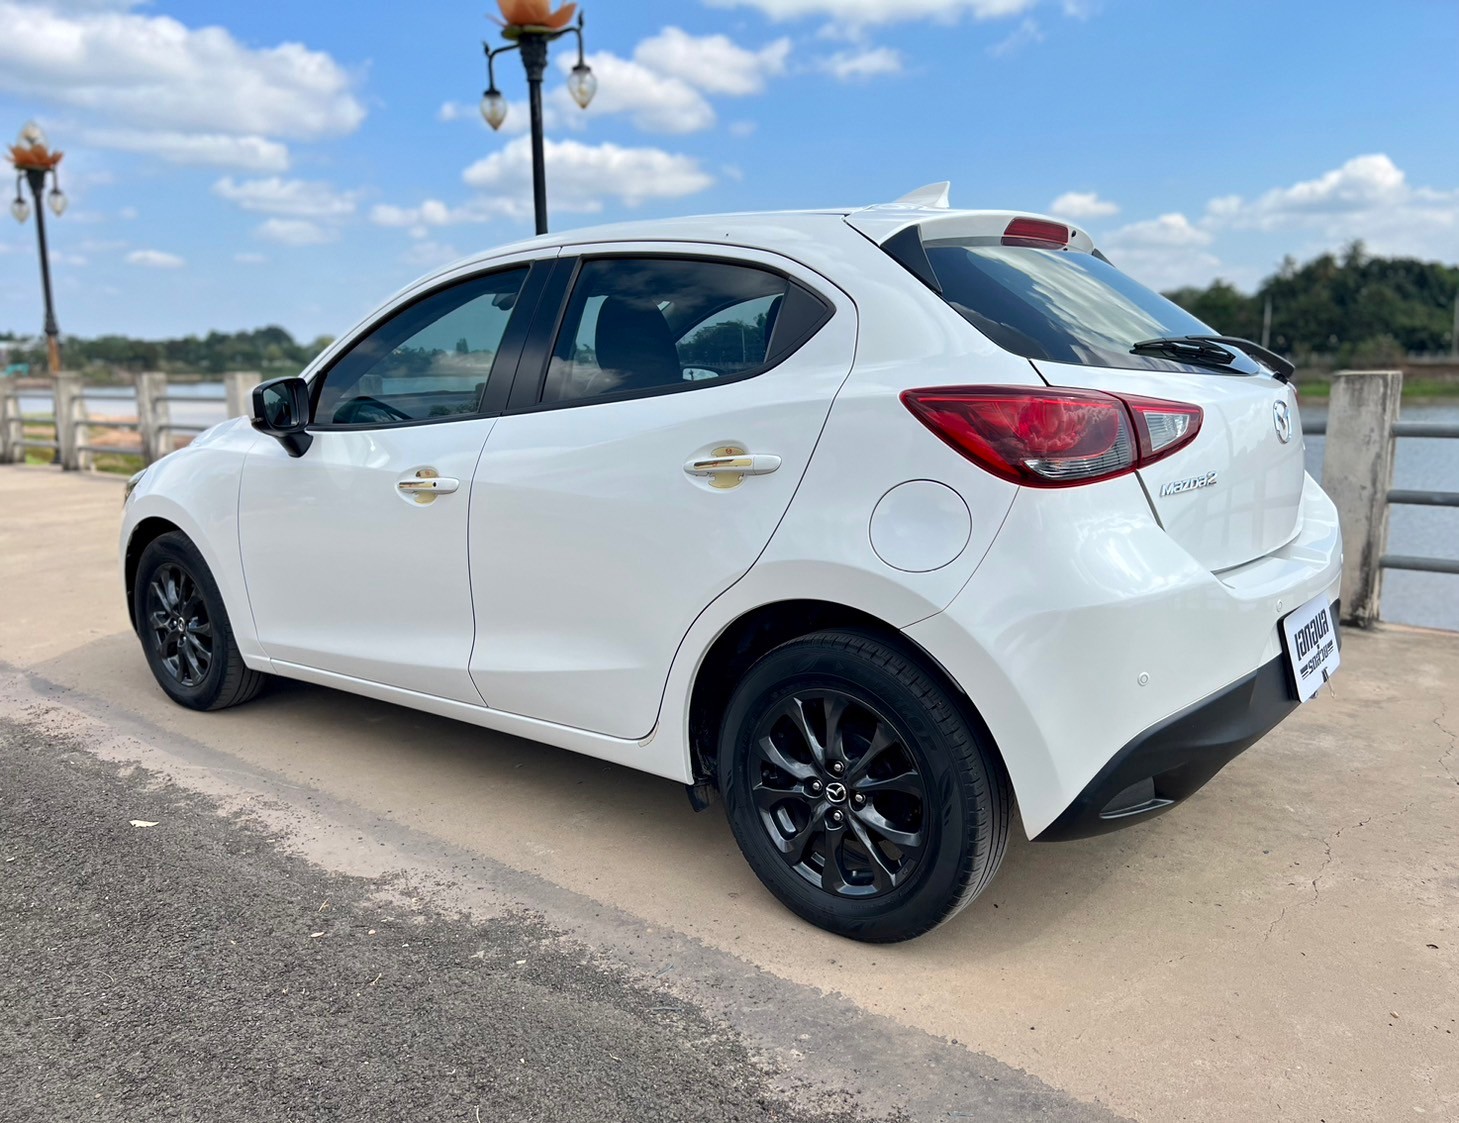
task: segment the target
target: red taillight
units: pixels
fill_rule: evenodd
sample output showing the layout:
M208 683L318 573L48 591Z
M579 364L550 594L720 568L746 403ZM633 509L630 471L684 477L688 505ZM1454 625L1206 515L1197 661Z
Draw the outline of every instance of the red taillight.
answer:
M1054 246L1063 247L1068 245L1070 238L1069 228L1057 222L1033 218L1021 217L1013 219L1005 229L1002 240L1005 245L1044 247Z
M900 395L903 402L922 423L952 448L995 475L1021 485L1039 487L1070 486L1118 476L1168 455L1191 441L1200 427L1202 412L1198 406L1083 389L1038 389L1017 387L973 386L909 390Z

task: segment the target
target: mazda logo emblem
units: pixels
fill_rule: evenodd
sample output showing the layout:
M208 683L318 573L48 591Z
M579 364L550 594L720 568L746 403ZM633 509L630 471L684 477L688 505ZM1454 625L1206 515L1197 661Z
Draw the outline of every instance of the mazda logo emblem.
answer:
M1280 400L1274 403L1273 411L1275 428L1279 439L1284 445L1292 440L1293 430L1291 412L1289 405L1285 400Z
M848 795L848 791L846 785L838 781L834 781L826 785L825 790L825 796L830 803L837 804L845 802Z

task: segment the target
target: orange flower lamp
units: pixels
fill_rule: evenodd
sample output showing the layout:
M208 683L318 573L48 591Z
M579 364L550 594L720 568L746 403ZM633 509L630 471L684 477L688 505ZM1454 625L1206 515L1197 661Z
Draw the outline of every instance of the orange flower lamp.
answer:
M525 30L559 31L567 27L576 11L576 3L565 4L554 13L551 9L551 0L498 0L508 35Z

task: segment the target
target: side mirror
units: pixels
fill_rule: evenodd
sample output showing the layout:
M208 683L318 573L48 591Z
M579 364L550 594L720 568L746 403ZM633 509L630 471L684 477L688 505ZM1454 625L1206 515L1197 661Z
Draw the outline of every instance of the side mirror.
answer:
M311 405L309 387L303 378L296 377L283 377L259 384L252 391L253 428L275 438L293 458L302 456L311 445L313 437L307 430Z

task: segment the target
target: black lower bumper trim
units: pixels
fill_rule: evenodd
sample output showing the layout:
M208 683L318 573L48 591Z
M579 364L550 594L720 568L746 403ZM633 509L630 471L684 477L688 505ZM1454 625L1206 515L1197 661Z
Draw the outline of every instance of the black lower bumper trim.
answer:
M1118 752L1050 827L1037 836L1037 841L1066 841L1106 833L1157 815L1196 792L1223 767L1277 725L1298 706L1285 659L1279 656L1249 675L1141 733Z

